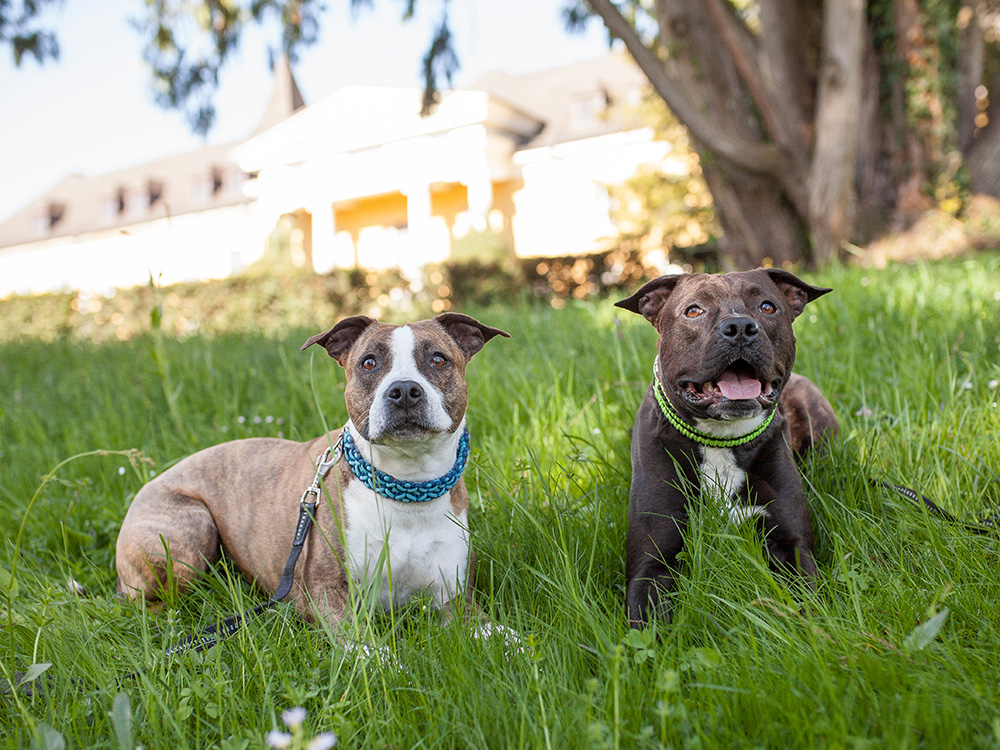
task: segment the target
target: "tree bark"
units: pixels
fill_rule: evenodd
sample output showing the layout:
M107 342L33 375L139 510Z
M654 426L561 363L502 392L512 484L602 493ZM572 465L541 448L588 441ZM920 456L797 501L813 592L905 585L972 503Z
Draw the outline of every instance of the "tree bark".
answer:
M986 113L989 117L987 126L976 133L966 161L970 175L971 186L974 192L986 194L1000 199L1000 75L997 75L989 89L990 106Z
M723 229L722 260L738 267L769 263L822 262L835 256L846 243L872 238L892 221L904 226L931 205L930 197L954 167L949 116L941 75L952 60L942 53L942 40L955 29L948 9L914 0L889 0L878 4L860 0L758 0L749 4L726 0L652 0L652 4L620 0L583 0L623 42L666 104L690 132ZM1000 112L988 127L975 131L967 151L969 169L977 189L1000 194ZM974 46L966 50L965 100L979 67ZM738 8L759 10L756 22L749 24ZM627 20L622 14L626 8L641 20ZM644 11L656 22L652 32Z
M723 231L722 258L727 267L744 268L767 264L780 265L802 261L808 251L807 232L800 213L808 204L803 163L792 146L799 130L770 98L758 66L754 41L726 3L709 7L704 0L657 0L655 7L660 30L659 53L649 49L611 0L587 0L593 11L602 18L610 32L624 43L657 92L691 134ZM774 142L761 122L760 111L765 110L778 137L787 143ZM758 99L757 107L748 91L747 77ZM719 53L728 46L730 55Z
M985 42L976 9L971 6L965 6L960 12L958 22L960 33L959 56L956 92L957 128L960 150L967 155L972 146L976 127L975 119L978 113L977 100L975 92L983 77L985 57Z
M815 123L816 137L809 181L809 221L816 260L823 263L836 256L842 247L850 238L853 226L856 193L855 181L862 84L863 43L865 26L865 2L861 0L838 0L826 4L823 32L823 57L821 65Z

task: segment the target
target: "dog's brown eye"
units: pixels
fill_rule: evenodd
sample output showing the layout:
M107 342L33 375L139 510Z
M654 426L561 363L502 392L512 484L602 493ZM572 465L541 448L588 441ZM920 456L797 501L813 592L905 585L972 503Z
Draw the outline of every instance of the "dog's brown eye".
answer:
M430 362L431 366L436 367L441 367L447 362L444 356L440 354L435 354L431 357Z
M762 313L769 315L774 314L777 310L776 306L772 302L768 301L764 301L759 308Z
M373 370L377 365L377 360L373 357L368 357L363 360L361 367L365 370Z
M705 311L697 305L692 305L685 310L684 315L688 318L695 318L703 315Z

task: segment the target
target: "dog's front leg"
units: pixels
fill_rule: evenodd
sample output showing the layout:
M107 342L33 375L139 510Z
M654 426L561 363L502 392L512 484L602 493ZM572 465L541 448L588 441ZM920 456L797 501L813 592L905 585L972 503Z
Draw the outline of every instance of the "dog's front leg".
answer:
M626 607L630 625L635 628L645 627L653 617L670 622L670 605L667 596L674 588L676 575L680 567L678 556L683 546L683 532L687 523L687 515L683 505L683 498L673 490L671 498L658 497L633 497L630 510L626 557L626 576L627 580Z
M763 467L763 481L751 483L773 492L773 500L767 503L764 519L764 542L772 569L779 572L799 574L808 585L812 588L817 569L813 554L813 533L808 504L805 498L800 476L787 449L767 453L771 458L770 465Z

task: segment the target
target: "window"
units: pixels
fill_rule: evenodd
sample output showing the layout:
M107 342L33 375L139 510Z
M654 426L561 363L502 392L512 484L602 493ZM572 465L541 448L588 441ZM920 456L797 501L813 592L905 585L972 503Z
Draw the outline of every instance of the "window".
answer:
M155 207L160 201L163 195L163 182L156 180L149 180L147 184L147 206L151 208Z
M128 197L128 193L124 186L120 186L110 195L103 199L101 212L103 218L107 221L113 221L122 217L125 213Z
M581 130L586 129L599 123L605 116L612 103L609 93L605 89L601 89L574 96L571 101L570 121L572 129Z
M45 235L51 233L64 218L66 207L65 203L55 202L50 202L35 218L33 224L36 235Z

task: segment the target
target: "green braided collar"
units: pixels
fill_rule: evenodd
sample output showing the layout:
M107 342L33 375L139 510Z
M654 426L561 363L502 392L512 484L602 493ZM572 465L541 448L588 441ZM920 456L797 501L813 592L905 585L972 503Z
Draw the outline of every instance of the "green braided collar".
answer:
M765 418L763 422L750 432L743 435L729 438L719 438L697 430L681 419L666 397L662 384L658 376L658 358L655 359L653 370L653 386L654 394L663 414L673 427L686 437L695 442L712 448L731 448L747 444L761 435L770 424L775 414L775 409Z

